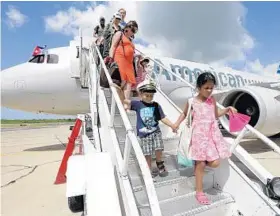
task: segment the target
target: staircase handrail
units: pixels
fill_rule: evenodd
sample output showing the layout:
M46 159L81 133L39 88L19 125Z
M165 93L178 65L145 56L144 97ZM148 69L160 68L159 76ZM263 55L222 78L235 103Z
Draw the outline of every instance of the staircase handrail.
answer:
M153 181L150 171L143 154L139 143L126 112L120 99L115 86L113 84L112 80L105 64L99 50L96 45L94 45L90 48L95 50L100 60L100 63L102 66L109 83L112 94L112 96L114 99L118 108L125 127L126 128L127 136L130 140L130 142L125 142L133 146L136 157L138 161L139 166L141 170L148 197L149 202L152 214L152 215L156 216L160 216L162 215ZM124 156L124 168L122 168L126 171L128 167L127 159L129 158L130 152L131 151L125 151ZM93 58L93 55L90 57ZM128 150L128 146L126 146L127 148Z

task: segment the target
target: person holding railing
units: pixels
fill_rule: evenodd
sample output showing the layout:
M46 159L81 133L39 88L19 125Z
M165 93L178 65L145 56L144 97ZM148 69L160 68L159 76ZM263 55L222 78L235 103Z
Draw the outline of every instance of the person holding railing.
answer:
M111 59L107 61L114 61L116 62L118 66L121 79L122 82L120 88L125 90L124 91L124 95L125 99L129 99L130 97L131 90L131 86L136 83L133 64L133 59L134 55L135 47L131 39L132 36L137 33L138 29L138 25L136 21L129 21L123 30L124 31L120 31L116 32L114 36L113 35L112 43L109 55ZM124 104L125 109L127 109L126 105ZM122 98L121 95L120 98Z
M148 165L151 171L152 178L158 175L162 177L169 175L164 164L164 161L162 161L162 153L164 149L163 141L162 137L162 133L159 126L159 121L172 128L173 132L176 132L176 127L165 115L161 107L158 103L153 101L154 94L156 93L156 86L151 80L146 80L141 83L137 86L141 100L125 100L124 102L128 107L130 109L135 111L137 116L137 120L136 124L137 130L137 135L139 138L142 150L145 157ZM156 160L157 170L152 170L152 155L156 155Z
M121 31L120 23L121 19L122 19L120 14L119 13L115 13L113 16L113 18L110 23L109 22L106 26L102 37L104 38L104 44L103 53L101 53L103 58L105 58L109 55L113 37L116 32Z
M183 113L179 117L175 124L177 129L181 123L186 117L189 106L191 106L192 110L191 114L193 119L191 127L192 127L191 142L189 151L190 159L195 161L196 192L196 199L201 204L210 204L209 200L203 192L203 178L205 166L208 166L214 168L218 167L220 163L220 159L229 158L231 155L230 148L230 144L225 141L218 126L217 118L226 114L231 111L233 112L237 112L237 110L231 106L222 110L218 110L215 99L211 95L215 85L216 85L216 80L213 74L206 72L199 75L197 82L198 95L193 100L192 104L187 103Z
M100 17L99 21L99 25L98 25L94 28L93 37L95 38L94 42L98 48L101 54L103 53L104 43L103 45L104 40L103 35L102 37L105 27L105 19L104 17ZM95 53L95 57L97 64L98 66L100 62L100 60L97 55L97 53Z
M105 27L105 19L104 17L100 17L99 22L99 23L94 29L93 37L97 38L96 44L102 44L102 40L101 42L102 37Z

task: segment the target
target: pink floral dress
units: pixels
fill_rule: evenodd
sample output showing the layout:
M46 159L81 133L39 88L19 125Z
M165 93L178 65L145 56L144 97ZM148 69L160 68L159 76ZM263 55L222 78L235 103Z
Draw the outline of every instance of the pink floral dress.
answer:
M230 144L226 142L226 141L223 137L221 132L218 126L218 123L215 117L215 108L216 104L214 102L212 97L203 102L200 101L195 97L192 104L193 110L193 120L192 124L193 130L190 148L190 155L193 160L202 161L213 161L222 158L222 159L227 158L231 156L230 149Z

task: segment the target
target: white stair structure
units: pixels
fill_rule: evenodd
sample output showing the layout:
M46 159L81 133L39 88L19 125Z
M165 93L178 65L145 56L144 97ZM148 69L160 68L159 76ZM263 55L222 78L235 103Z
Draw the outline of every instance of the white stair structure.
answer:
M103 61L98 67L95 63L94 53L101 57L97 48L93 45L86 56L88 67L88 83L90 106L89 116L91 121L84 120L83 141L84 153L87 157L102 153L110 155L113 169L107 172L114 172L117 195L112 187L107 193L106 186L100 181L96 180L104 190L103 194L96 194L91 190L93 182L87 180L85 175L81 177L85 182L78 195L76 190L75 196L82 195L85 201L84 215L97 215L92 212L98 212L99 205L104 207L104 203L95 204L89 202L103 202L96 199L101 196L115 196L108 199L106 204L110 210L110 205L118 198L122 216L205 216L273 216L280 215L280 210L276 202L266 196L263 190L247 177L243 171L230 159L222 161L220 167L216 169L207 169L204 178L204 188L212 203L208 205L200 205L195 198L195 179L193 169L189 168L179 167L176 160L176 150L180 136L173 134L166 126L160 125L164 135L164 143L165 149L163 159L169 173L166 177L157 177L153 180L137 139L135 130L136 124L136 116L134 112L127 114L123 108L115 87L104 89L99 86L99 74L101 67L105 70L109 83L113 83ZM280 149L270 140L248 125L235 139L229 138L235 156L255 175L259 185L264 186L268 178L274 177L267 171L238 144L248 130L255 134L278 153L280 153ZM158 91L155 98L163 107L164 111L171 120L175 120L179 116L181 111L160 89L160 77L157 74L153 75L158 84ZM187 86L194 88L179 76L158 63L162 69L181 80ZM68 197L74 196L68 184ZM118 208L114 206L116 213L111 215L119 215ZM92 128L91 136L87 131L87 127ZM69 172L73 168L69 166ZM96 178L101 178L97 174Z

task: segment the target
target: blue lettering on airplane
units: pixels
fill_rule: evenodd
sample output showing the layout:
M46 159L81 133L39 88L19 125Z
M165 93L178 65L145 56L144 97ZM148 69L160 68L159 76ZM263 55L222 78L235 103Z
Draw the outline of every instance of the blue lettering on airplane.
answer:
M183 66L170 64L171 71L179 75L184 79L188 81L193 84L195 84L197 79L200 74L204 72L208 72L212 73L215 77L216 78L217 86L223 88L234 88L244 86L247 82L247 80L243 78L243 77L239 75L235 75L228 73L222 72L218 72L214 71L214 69L210 67L210 70L204 70L204 71L198 68L195 68L192 70L186 66ZM176 81L176 77L167 72L165 69L162 69L162 75L165 76L166 80L171 81ZM161 66L155 62L154 67L154 71L156 74L160 74ZM157 61L162 64L161 60L155 59ZM153 73L153 78L155 78L155 76ZM259 82L257 81L251 81L254 82Z

